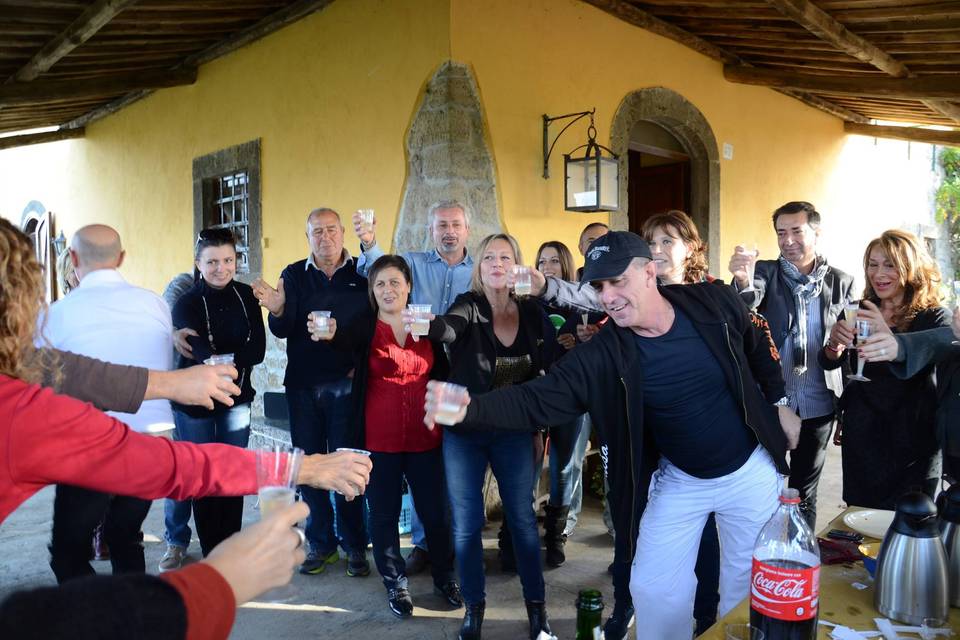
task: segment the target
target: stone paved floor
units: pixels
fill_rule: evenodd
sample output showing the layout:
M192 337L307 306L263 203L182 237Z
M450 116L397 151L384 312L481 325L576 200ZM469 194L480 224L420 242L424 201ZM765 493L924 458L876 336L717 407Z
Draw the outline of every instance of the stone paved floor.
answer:
M293 584L299 596L289 605L251 603L240 609L231 638L238 640L277 640L311 638L338 638L392 640L455 638L462 616L462 610L451 610L431 592L432 582L428 575L411 578L411 591L416 607L414 618L402 622L387 612L385 593L376 572L365 578L348 578L344 572L343 562L319 576L295 576ZM579 588L595 587L611 598L612 592L606 568L612 558L612 543L601 522L598 502L589 501L575 535L567 543L568 562L562 568L545 571L548 608L555 632L562 638L574 638L575 600ZM54 490L47 488L22 506L0 528L0 598L12 589L53 583L46 550ZM488 606L483 636L488 640L524 638L526 620L518 577L499 573L496 557L496 523L484 530ZM841 510L839 450L831 445L821 493L818 530ZM145 524L148 570L154 571L165 546L159 542L163 530L161 502L155 503ZM245 514L249 517L257 517L250 498ZM109 563L94 563L99 571L109 570ZM200 555L196 541L191 547L193 557Z

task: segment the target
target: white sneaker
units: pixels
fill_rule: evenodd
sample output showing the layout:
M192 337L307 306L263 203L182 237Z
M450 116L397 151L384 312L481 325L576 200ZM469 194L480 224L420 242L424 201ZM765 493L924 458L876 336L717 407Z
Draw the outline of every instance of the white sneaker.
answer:
M163 573L181 568L186 553L186 549L180 545L167 545L167 549L159 563L159 572Z

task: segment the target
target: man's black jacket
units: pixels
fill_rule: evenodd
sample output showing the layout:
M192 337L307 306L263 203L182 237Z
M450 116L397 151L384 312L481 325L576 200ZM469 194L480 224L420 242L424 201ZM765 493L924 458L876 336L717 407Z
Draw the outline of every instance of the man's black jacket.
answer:
M659 456L651 434L644 432L643 371L638 361L634 331L609 323L590 341L573 349L556 363L544 377L472 398L464 423L494 425L499 429L529 430L541 426L561 426L588 411L604 442L608 444L611 493L618 504L612 506L617 532L636 532L642 505ZM732 289L706 283L660 287L660 291L669 303L686 313L721 367L728 386L742 412L746 423L773 459L780 473L787 474L786 441L773 403L785 395L778 354L763 318L753 317ZM629 540L629 557L633 557L635 541Z

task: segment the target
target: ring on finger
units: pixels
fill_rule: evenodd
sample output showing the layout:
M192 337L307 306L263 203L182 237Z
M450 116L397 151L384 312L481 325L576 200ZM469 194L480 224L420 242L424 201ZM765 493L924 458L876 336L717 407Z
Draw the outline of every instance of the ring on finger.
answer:
M299 527L293 527L293 531L298 534L298 543L296 548L304 547L306 543L305 533L304 530Z

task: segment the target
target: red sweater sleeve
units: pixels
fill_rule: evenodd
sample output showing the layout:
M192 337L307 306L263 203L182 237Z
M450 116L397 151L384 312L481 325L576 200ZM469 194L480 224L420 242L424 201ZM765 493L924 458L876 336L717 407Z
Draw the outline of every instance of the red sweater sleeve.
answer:
M147 499L166 497L177 499L210 495L243 495L257 493L255 452L227 445L198 445L139 434L121 422L107 416L89 405L43 388L0 376L0 486L9 483L9 495L0 499L0 521L21 502L45 485L58 483L69 484L107 493L114 493Z
M235 618L236 606L233 592L228 582L214 569L208 564L196 563L183 569L163 574L159 577L173 586L181 596L186 610L187 626L186 640L218 640L227 638L231 630Z

